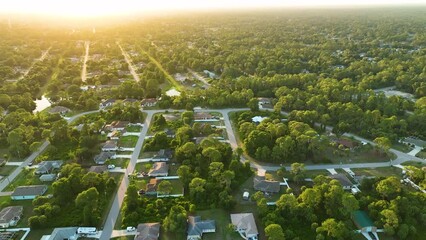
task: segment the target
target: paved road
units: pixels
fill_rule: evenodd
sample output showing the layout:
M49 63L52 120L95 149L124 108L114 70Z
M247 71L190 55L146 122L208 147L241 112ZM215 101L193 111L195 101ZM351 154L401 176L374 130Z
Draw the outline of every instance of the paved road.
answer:
M120 211L129 182L128 176L134 171L135 167L147 133L154 113L154 111L149 111L146 118L144 127L141 132L139 136L138 140L128 166L121 182L118 190L114 198L114 200L109 213L106 219L100 239L110 239L118 216Z
M89 55L90 41L85 41L85 45L84 43L85 49L85 55L84 57L82 71L81 76L82 82L86 82L87 76L87 63Z
M137 72L136 72L131 59L127 52L125 51L119 43L120 42L116 42L121 51L123 56L124 56L126 62L127 62L129 69L129 70L136 82L139 82L140 80L139 76L138 76Z

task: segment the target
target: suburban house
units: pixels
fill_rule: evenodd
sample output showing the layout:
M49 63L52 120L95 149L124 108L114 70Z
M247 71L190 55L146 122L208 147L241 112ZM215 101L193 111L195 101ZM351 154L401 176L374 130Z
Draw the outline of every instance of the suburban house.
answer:
M365 211L358 210L353 212L351 216L354 223L355 224L366 239L372 239L370 234L374 235L375 239L379 239L378 235L377 234L377 227L375 227L373 222L370 217L369 217Z
M54 114L58 113L62 115L63 115L71 111L69 108L61 106L56 106L52 108L49 111L50 114Z
M12 194L11 195L11 199L14 200L30 200L34 199L38 196L40 196L44 194L47 190L47 186L45 185L31 185L29 186L22 186L16 187Z
M57 170L62 166L63 162L64 161L59 160L57 161L44 161L40 163L39 164L35 172L34 173L38 175L44 174L48 174L52 172L53 170Z
M89 172L94 172L100 174L105 173L103 172L107 172L108 169L107 166L103 165L99 166L91 166L88 171Z
M106 100L105 100L101 102L99 107L102 108L104 108L112 106L116 101L115 99L108 99Z
M16 226L21 217L23 213L23 206L10 206L3 208L0 212L0 228L8 228L14 226Z
M171 129L168 128L163 131L166 133L167 137L172 138L176 137L175 136L175 131Z
M113 121L112 123L105 126L104 129L104 130L109 131L121 131L125 130L125 128L131 123L127 121Z
M145 194L148 195L157 195L157 188L159 184L161 181L161 180L153 178L152 178L146 186L146 189Z
M256 116L252 118L252 122L258 124L262 122L263 120L267 119L267 117L257 116Z
M141 102L141 106L144 107L154 107L157 103L157 99L155 98L146 98L147 99L143 99Z
M78 238L77 231L78 228L76 227L65 227L61 228L55 228L50 235L45 235L40 239L47 240L65 240L63 239L71 240L75 240Z
M101 153L95 156L94 159L95 163L100 165L105 164L106 161L114 157L112 156L115 156L115 153L111 152L101 152Z
M278 193L280 190L280 183L277 181L266 180L265 177L266 176L255 176L253 182L253 186L255 190L267 193Z
M208 70L204 70L203 73L208 77L213 79L217 79L218 77L216 74Z
M215 221L213 220L204 220L202 221L200 216L190 216L189 215L188 220L187 240L198 240L202 238L203 233L208 233L215 232L216 230Z
M268 98L258 98L258 103L261 105L269 105L271 104L271 100Z
M148 176L153 177L164 176L168 176L168 172L169 168L167 163L163 162L155 162L152 167L148 173Z
M242 213L238 214L231 214L231 222L234 227L235 230L240 234L242 238L249 240L257 240L258 232L254 217L252 213Z
M117 130L115 130L107 134L107 138L111 140L119 140L119 139L125 131L124 129L122 132L121 132Z
M44 174L39 177L40 181L45 182L50 182L55 180L57 176L57 174Z
M197 121L210 120L215 119L215 117L209 113L203 112L196 112L194 115L194 120Z
M160 228L161 224L159 223L144 223L142 224L138 224L137 228L137 232L134 239L137 240L158 240L160 231Z
M167 150L165 149L161 149L152 159L152 161L169 161L171 159L172 155L172 150L168 149Z
M102 147L102 151L107 152L113 151L117 151L118 149L117 141L111 140L107 140L109 141L106 141Z
M342 174L336 174L329 176L329 177L335 180L339 181L342 186L344 190L351 190L351 189L354 185L347 177L346 175Z

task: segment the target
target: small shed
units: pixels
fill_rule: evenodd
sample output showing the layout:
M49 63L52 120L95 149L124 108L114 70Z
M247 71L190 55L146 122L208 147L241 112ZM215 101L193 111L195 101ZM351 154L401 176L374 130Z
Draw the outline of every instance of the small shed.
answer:
M44 174L39 177L40 181L45 182L50 182L55 180L57 176L56 174Z

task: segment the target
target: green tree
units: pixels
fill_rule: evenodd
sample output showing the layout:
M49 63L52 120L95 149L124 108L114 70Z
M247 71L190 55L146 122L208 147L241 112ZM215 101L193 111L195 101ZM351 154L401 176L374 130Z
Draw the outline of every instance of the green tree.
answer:
M277 224L269 224L265 229L265 234L268 238L268 240L285 240L285 238L283 230L281 226Z
M166 231L174 233L181 233L186 232L187 216L187 212L182 206L178 205L172 207L167 217L164 219L163 224Z

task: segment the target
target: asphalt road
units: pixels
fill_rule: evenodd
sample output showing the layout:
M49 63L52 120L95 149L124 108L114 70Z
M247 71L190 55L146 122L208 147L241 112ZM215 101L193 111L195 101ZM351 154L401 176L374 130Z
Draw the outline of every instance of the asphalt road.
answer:
M140 80L140 79L134 67L130 57L126 51L125 53L125 51L119 43L120 42L115 43L117 44L121 51L123 56L124 56L126 62L127 62L129 69L129 70L136 82L139 82Z
M112 236L113 230L121 208L126 192L129 182L128 176L134 171L136 163L143 145L149 127L154 113L154 111L149 111L151 112L147 112L147 116L145 120L144 127L141 132L138 139L137 143L135 147L135 151L133 153L123 178L121 182L117 192L114 197L114 200L109 213L106 219L102 232L100 239L108 239Z

